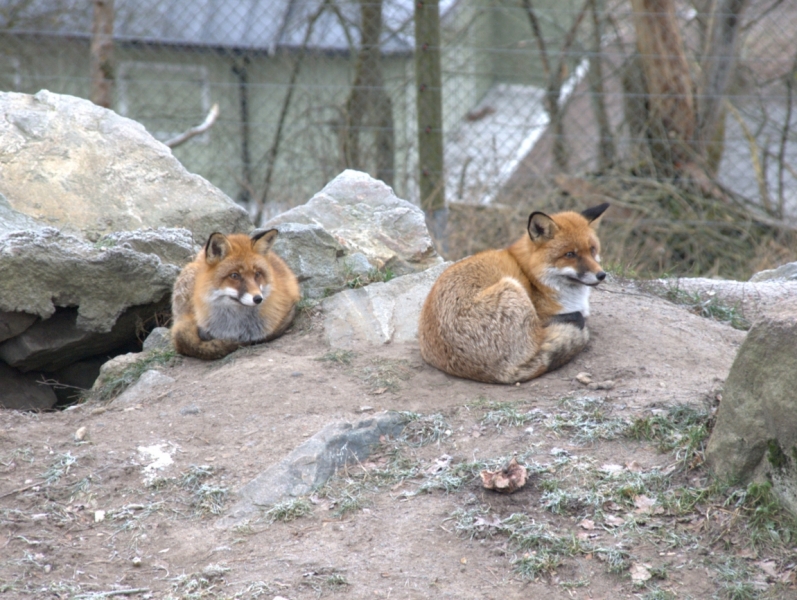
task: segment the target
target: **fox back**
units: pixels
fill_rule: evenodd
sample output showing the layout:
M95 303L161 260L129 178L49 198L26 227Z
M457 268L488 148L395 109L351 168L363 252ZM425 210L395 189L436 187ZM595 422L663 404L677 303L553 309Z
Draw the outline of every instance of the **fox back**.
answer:
M228 236L218 233L212 234L193 262L186 266L175 284L173 296L173 337L176 349L181 353L202 358L215 358L226 354L243 344L266 341L282 334L292 320L300 294L297 279L284 262L270 250L278 231L271 230L253 235L233 234Z
M605 274L600 266L600 245L594 226L609 204L605 204L580 212L564 212L550 216L540 212L531 213L526 234L506 249L486 251L460 261L443 272L432 288L423 306L419 324L419 343L422 356L429 363L447 373L480 381L512 383L536 377L567 362L586 345L589 337L584 321L589 315L589 290L604 280Z

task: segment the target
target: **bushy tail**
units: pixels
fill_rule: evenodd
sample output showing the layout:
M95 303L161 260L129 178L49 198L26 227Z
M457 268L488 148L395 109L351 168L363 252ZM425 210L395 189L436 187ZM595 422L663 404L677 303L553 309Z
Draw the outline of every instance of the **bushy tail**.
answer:
M241 344L233 341L216 339L206 340L201 339L199 335L198 329L194 324L188 323L182 324L177 322L172 329L172 340L177 352L184 355L206 360L215 360L226 356L239 348Z
M502 383L513 383L519 381L524 381L538 377L547 372L557 369L568 362L585 347L589 340L589 332L581 319L581 323L564 320L555 320L543 329L544 335L538 350L530 361L519 366L516 372Z

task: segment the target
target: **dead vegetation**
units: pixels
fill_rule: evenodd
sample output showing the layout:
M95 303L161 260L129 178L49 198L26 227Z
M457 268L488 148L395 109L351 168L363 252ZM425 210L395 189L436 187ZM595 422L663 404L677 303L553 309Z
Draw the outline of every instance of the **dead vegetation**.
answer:
M797 228L767 214L765 210L715 184L682 179L664 180L617 171L579 177L558 176L546 186L541 180L540 187L510 206L481 206L454 204L450 207L448 247L448 259L457 259L488 248L503 247L524 233L528 215L533 211L580 210L604 202L611 202L611 207L602 221L601 232L603 262L606 267L629 277L690 276L715 276L746 281L754 273L795 259L794 247L797 242Z

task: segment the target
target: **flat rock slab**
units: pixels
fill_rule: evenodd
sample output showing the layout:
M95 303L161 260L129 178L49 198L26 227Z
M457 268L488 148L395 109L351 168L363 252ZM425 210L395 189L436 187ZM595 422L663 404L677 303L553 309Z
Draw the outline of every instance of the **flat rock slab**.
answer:
M726 305L737 309L740 315L751 323L756 320L778 309L783 302L797 296L797 280L783 277L771 277L758 279L754 276L754 281L744 282L703 278L684 278L669 280L659 280L653 283L664 289L673 289L696 295L704 301L711 299L719 300Z
M402 276L384 283L375 283L361 288L343 291L324 301L321 306L324 313L324 327L327 340L332 347L350 349L365 344L379 345L394 342L409 342L417 340L418 321L422 305L432 286L439 276L452 263L443 263L420 273Z
M364 460L383 437L394 437L400 434L408 419L399 413L391 412L381 414L355 423L341 422L328 425L294 450L283 460L267 469L246 485L238 493L240 499L219 523L219 527L229 527L256 515L261 507L275 504L283 500L307 495L321 486L342 466Z

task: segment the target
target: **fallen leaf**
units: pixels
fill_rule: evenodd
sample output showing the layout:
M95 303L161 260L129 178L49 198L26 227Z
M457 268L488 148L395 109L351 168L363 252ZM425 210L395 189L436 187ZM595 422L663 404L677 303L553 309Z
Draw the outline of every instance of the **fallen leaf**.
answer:
M579 524L580 527L586 530L592 530L595 528L595 524L593 520L587 519L583 519Z
M613 527L617 527L622 525L626 522L623 518L613 515L607 515L604 520L606 524Z
M621 465L613 464L605 464L600 467L600 471L601 471L611 476L615 476L620 474L624 469Z
M650 498L645 495L639 495L634 498L634 503L636 508L635 512L638 514L648 513L652 512L652 508L656 505L656 500Z
M762 561L759 561L755 563L765 574L775 579L780 575L776 562L771 560L766 560Z
M640 563L635 563L630 569L630 575L633 582L637 584L640 584L651 579L652 576L648 568L648 566Z
M527 472L526 468L519 464L515 458L514 457L504 469L492 472L484 470L480 474L482 479L483 487L487 489L491 489L503 493L511 493L523 487L527 480Z
M631 461L626 463L625 467L630 471L633 472L639 472L643 470L642 466L637 462L637 461L633 460Z

